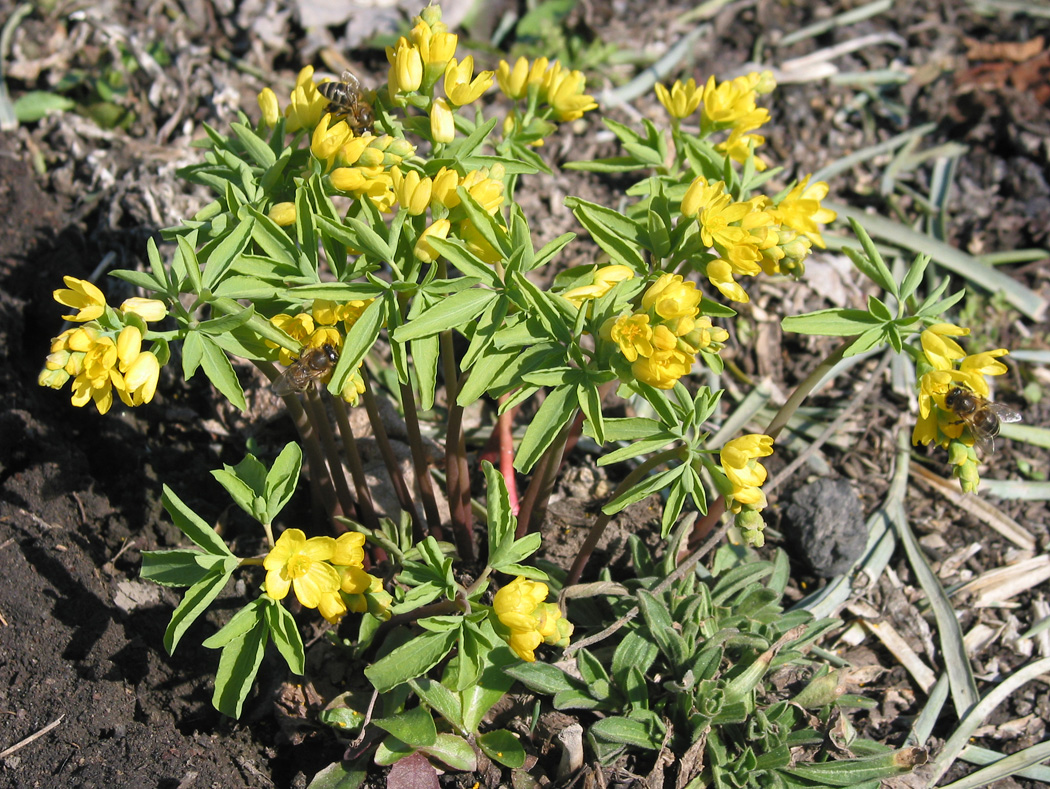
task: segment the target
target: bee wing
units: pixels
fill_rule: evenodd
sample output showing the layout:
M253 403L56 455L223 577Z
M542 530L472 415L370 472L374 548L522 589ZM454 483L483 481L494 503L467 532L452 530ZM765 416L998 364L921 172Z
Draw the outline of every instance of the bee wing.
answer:
M979 434L974 434L974 441L975 445L981 452L986 457L994 454L995 450L994 436L983 435L978 433Z
M354 73L349 70L343 70L340 81L346 84L355 92L360 90L360 82Z
M990 409L1001 422L1006 423L1013 423L1022 421L1022 415L1014 409L1000 403L994 402L987 402L986 407Z
M294 368L289 367L277 378L272 381L271 388L272 392L281 397L290 395L298 391L292 373Z

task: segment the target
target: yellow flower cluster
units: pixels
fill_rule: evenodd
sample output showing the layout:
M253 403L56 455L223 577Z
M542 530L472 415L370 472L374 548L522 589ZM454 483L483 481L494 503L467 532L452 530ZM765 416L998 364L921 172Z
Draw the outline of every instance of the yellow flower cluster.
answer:
M328 105L328 100L319 92L313 79L314 71L313 66L306 66L299 72L288 104L285 109L284 114L287 120L285 129L289 134L304 129L312 129L318 124ZM280 116L280 106L275 92L267 87L260 92L257 98L262 114L263 125L273 128Z
M1009 353L1003 348L968 355L952 337L968 336L971 330L948 323L933 324L920 334L922 356L919 360L920 376L918 386L919 417L913 430L912 443L928 445L933 442L949 450L949 461L956 467L954 473L960 479L965 491L975 490L979 481L976 467L978 461L972 448L977 438L967 429L967 425L946 402L946 397L954 388L962 388L982 399L989 397L990 391L985 377L1005 374L1008 368L997 359Z
M367 610L381 618L389 618L390 595L382 590L381 581L363 570L365 536L355 532L344 533L339 538L323 537L307 538L301 530L293 528L285 531L263 561L266 593L275 600L283 600L291 589L304 607L318 610L329 623L337 624L348 611L361 613Z
M643 294L639 310L631 314L608 319L600 329L601 338L615 343L620 352L631 365L631 371L636 379L660 389L671 389L681 377L689 372L700 350L716 353L728 337L726 330L711 325L710 317L700 315L701 294L694 282L686 282L679 274L662 274Z
M529 662L535 662L534 650L542 643L563 647L567 646L574 629L573 625L563 617L557 605L544 602L548 594L548 587L543 583L529 580L520 576L498 591L494 597L492 610L497 620L493 624L497 632L520 658Z
M501 60L496 72L496 81L504 95L515 101L528 100L531 116L540 106L547 106L537 115L561 123L576 120L586 112L597 108L598 104L591 95L584 93L586 86L586 77L579 70L565 70L557 60L552 62L542 56L531 63L524 57L519 57L512 67L506 60ZM509 119L512 123L517 121L517 115L512 115Z
M143 334L138 325L129 323L118 329L104 329L96 320L106 315L107 307L104 294L90 282L67 276L63 278L67 288L54 291L54 300L78 312L63 317L67 320L83 323L80 327L68 329L52 340L48 357L38 379L40 385L59 389L72 378L72 404L80 408L92 401L101 415L112 408L114 391L127 406L137 406L151 401L156 391L161 365L153 351L142 351ZM162 301L132 297L126 300L112 317L115 323L125 323L132 314L144 322L159 321L167 315L167 309Z
M417 240L414 250L416 257L428 264L439 257L428 241L432 238L446 239L455 227L454 234L465 242L468 248L482 260L493 263L503 258L500 252L492 247L467 217L465 211L457 209L461 202L457 189L462 186L478 205L489 214L495 216L504 200L503 166L497 164L490 168L473 170L462 176L455 170L443 166L434 177L424 176L413 170L405 170L395 167L390 170L393 199L391 207L399 206L413 216L421 216L430 208L433 219Z
M768 274L785 273L801 276L806 258L814 244L822 249L825 245L819 227L837 217L835 212L821 206L820 201L827 195L828 187L823 181L810 185L808 176L775 204L764 195L745 201L734 201L722 181L711 183L699 175L688 187L680 206L683 217L695 217L699 225L701 241L718 256L699 265L710 281L728 300L740 302L749 302L749 296L736 278L743 276L753 276L763 271Z
M773 454L773 438L762 434L749 434L727 442L720 451L720 461L730 486L729 491L724 491L728 509L736 514L736 524L741 530L744 537L749 543L760 547L764 541L763 533L764 523L760 513L767 505L766 497L761 488L767 477L766 469L757 459Z
M295 315L280 313L270 319L272 324L300 343L302 347L321 347L326 344L331 345L338 353L342 348L344 339L373 299L355 300L340 304L325 299L315 299L309 312L302 312ZM349 376L341 394L344 400L353 405L364 391L364 382L358 370ZM299 354L266 339L266 346L279 351L278 361L284 366L292 365Z
M670 90L661 84L656 85L657 98L676 122L693 115L701 106L701 135L728 130L728 138L715 146L718 151L738 162L746 161L752 147L762 146L765 137L752 133L771 119L767 109L756 106L757 95L770 93L776 86L771 71L755 72L718 84L712 75L701 89L692 78L684 83L676 81ZM769 165L756 155L755 166L758 171L764 171Z

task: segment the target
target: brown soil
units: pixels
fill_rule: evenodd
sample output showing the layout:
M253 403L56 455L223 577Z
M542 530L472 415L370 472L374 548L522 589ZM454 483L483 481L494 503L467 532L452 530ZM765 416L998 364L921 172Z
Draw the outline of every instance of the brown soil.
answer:
M289 425L259 410L236 415L199 379L183 383L169 366L154 403L132 411L119 406L106 416L70 406L67 393L40 388L35 380L62 313L50 296L65 274L85 278L109 255L113 267L133 267L145 258L145 240L202 206L204 194L186 190L171 175L177 165L196 160L187 143L204 121L221 130L276 73L285 85L317 43L287 18L242 9L229 17L209 3L192 13L171 5L171 16L126 3L105 20L143 43L163 42L168 58L156 74L132 72L122 105L134 113L123 128L104 132L91 120L69 113L29 123L0 139L0 387L0 688L0 752L54 723L54 727L0 761L0 785L15 787L304 787L317 770L340 757L346 744L319 726L293 732L277 703L287 676L281 661L266 662L241 721L226 720L209 705L217 654L197 645L256 592L245 583L230 589L214 614L193 628L174 657L165 654L161 639L177 596L138 580L139 550L175 547L181 538L158 503L162 482L238 540L252 540L208 471L242 459L247 436L272 452L293 436ZM779 89L769 130L769 156L807 171L924 122L936 124L921 147L956 141L970 147L957 166L946 228L949 242L974 253L1047 245L1050 224L1048 55L1045 45L1020 62L1005 51L968 51L967 41L1027 43L1050 32L1047 19L977 15L966 2L920 0L868 21L778 49L782 35L858 5L840 0L816 6L763 1L731 5L714 19L685 66L689 74L723 76L747 62L759 40L775 63L875 33L872 43L834 61L842 71L906 67L910 81L878 88L830 87L824 79ZM58 10L24 18L4 66L12 96L50 88L66 73L98 73L118 46L99 23L75 21ZM788 389L811 369L825 345L781 337L776 323L780 302L810 310L826 306L812 289L780 285L766 289L744 316L762 342L734 343L727 353L739 369ZM869 510L884 490L902 404L887 386L865 406L843 441L824 449L833 475L852 479ZM667 46L690 28L677 22L693 2L601 2L583 4L567 21L576 35L629 49ZM1010 546L959 508L916 486L908 497L910 521L922 534L941 533L944 555L975 541L983 547L965 566L972 574L1007 563ZM898 746L924 698L891 656L870 643L849 657L891 669L866 691L880 706L854 722L864 733ZM996 712L989 726L1021 720L1023 725L985 732L988 746L1009 752L1042 740L1050 704L1045 684L1032 684ZM564 173L549 192L536 192L524 206L543 240L572 228L559 196L577 193L612 204L621 182ZM576 450L569 486L550 509L552 535L585 526L608 487L584 451ZM1047 350L1046 325L1022 322L985 302L971 320L996 345ZM593 119L564 132L549 150L559 160L611 155L608 133ZM878 190L885 158L831 181L837 200L887 210ZM883 610L913 610L917 585L902 555L891 564L900 582L873 587L867 601ZM1022 401L1021 388L1047 384L1046 371L1016 364L1002 386L1032 424L1046 424L1047 405ZM1045 478L1050 466L1046 452L1007 441L988 476L1016 477L1021 463ZM1002 508L1047 547L1050 519L1044 502L1001 502ZM979 653L980 668L992 682L1026 660L999 638ZM1005 269L1046 297L1050 268L1046 259ZM1021 632L1036 621L1032 606L1046 597L1045 588L1020 597L1012 614ZM378 79L386 70L381 53L360 50L356 62ZM919 194L929 189L930 169L918 166L904 177ZM963 625L1006 620L991 609L973 610ZM264 82L231 67L228 54L268 75ZM630 70L604 67L589 77L601 89L603 76L630 77ZM102 277L111 304L129 295L117 281ZM635 510L631 529L658 528L658 520ZM644 115L659 116L647 96L635 104ZM818 404L850 396L837 390L820 394ZM586 260L594 251L579 242L570 253ZM799 570L798 585L820 583ZM0 1L5 20L14 4Z

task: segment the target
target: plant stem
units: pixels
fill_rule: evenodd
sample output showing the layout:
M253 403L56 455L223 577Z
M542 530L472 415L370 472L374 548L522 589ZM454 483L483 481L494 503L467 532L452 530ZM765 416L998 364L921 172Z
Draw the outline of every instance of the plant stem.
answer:
M314 508L315 520L320 524L334 513L336 500L335 493L331 478L326 471L324 456L320 443L299 399L295 394L281 397L296 428L307 457L308 476ZM256 365L272 383L281 374L272 363L267 361L255 361Z
M306 397L305 401L307 413L320 440L328 466L330 476L334 484L341 513L332 513L350 515L357 514L347 483L346 478L325 409L315 386L311 385L306 391Z
M536 466L523 499L516 535L519 539L528 533L540 530L547 510L548 503L561 467L567 441L572 430L573 422L571 421L561 429ZM579 411L574 419L580 417Z
M370 375L362 368L361 375L364 385L363 398L373 430L374 435L399 503L403 511L407 512L411 518L413 534L413 542L420 542L424 537L422 523L386 431L370 381Z
M414 394L411 384L400 383L400 391L409 443L411 449L417 484L420 492L429 533L440 540L442 536L441 518L438 510L428 463L420 429Z
M578 583L585 565L609 523L612 517L603 512L592 526L566 578L565 587ZM682 447L674 447L651 457L634 469L620 484L609 500L614 500L632 487L653 469L666 462L677 457Z
M347 461L354 484L357 497L357 510L363 525L370 529L374 530L378 528L379 524L364 472L363 464L350 423L346 406L342 398L333 396L332 401Z
M826 373L842 359L845 351L854 341L856 337L848 337L801 382L771 421L766 429L766 434L775 440L805 399L822 379Z
M463 408L457 404L459 385L451 332L447 330L439 335L448 410L448 421L446 435L446 486L455 541L460 556L466 561L473 561L476 556L472 525L472 512L470 506L470 490L469 469L466 458L465 439L462 428Z

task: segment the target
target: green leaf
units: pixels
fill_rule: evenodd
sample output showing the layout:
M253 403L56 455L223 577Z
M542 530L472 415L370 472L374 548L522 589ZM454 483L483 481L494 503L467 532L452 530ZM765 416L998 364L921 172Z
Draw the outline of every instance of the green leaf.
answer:
M208 257L203 274L203 285L208 288L215 288L227 271L246 247L251 238L255 222L254 218L248 216L240 221L236 227L213 249Z
M299 479L302 461L302 452L297 443L290 441L275 460L265 479L266 523L272 523L278 514L284 507L294 493Z
M264 610L269 604L268 598L261 596L249 602L233 615L229 621L217 632L202 642L203 646L210 649L221 649L230 643L247 635L262 619Z
M39 120L53 112L61 112L72 110L76 105L74 101L59 94L43 91L30 91L20 96L13 103L14 115L20 123L31 123Z
M510 690L514 683L514 679L503 672L503 668L519 661L517 657L508 647L502 645L498 648L490 650L487 655L489 663L484 669L476 682L462 691L463 707L463 725L468 732L476 733L479 726L491 710Z
M360 789L368 778L371 752L366 755L352 762L338 761L331 764L316 773L308 785L306 789Z
M241 386L231 363L226 355L213 339L204 334L194 333L200 340L202 353L201 364L207 377L220 392L237 408L242 411L247 411L247 406Z
M420 677L408 682L421 700L454 726L459 729L465 729L462 718L462 704L461 695L453 692L439 682L426 677Z
M437 737L437 731L431 713L425 707L415 707L392 716L373 720L374 725L414 748L421 748L435 744Z
M453 769L462 772L474 772L477 768L476 756L469 743L457 735L445 733L438 733L435 744L421 749L427 756L439 760Z
M682 473L685 466L679 465L644 479L603 506L602 510L605 514L612 515L621 511L628 506L670 486Z
M177 527L192 541L206 552L213 555L228 557L234 556L220 536L166 485L162 485L162 503Z
M852 309L839 309L835 308L817 311L802 315L785 317L781 322L782 328L786 331L804 334L831 336L845 336L858 335L874 327L882 325L883 321L865 311Z
M242 637L231 642L223 648L216 674L215 685L212 701L214 707L224 714L235 719L240 716L244 702L250 690L262 661L269 632L260 618L254 628Z
M428 671L444 658L457 642L458 629L452 629L442 632L426 632L417 636L407 643L395 649L371 665L364 669L364 673L379 693L385 693L398 685L420 676Z
M488 461L482 461L482 468L486 482L486 502L489 537L488 541L489 565L493 565L493 557L498 555L513 540L515 523L511 511L507 486L502 474Z
M169 655L173 653L186 630L204 612L225 586L236 567L236 563L232 566L221 565L212 569L203 578L188 589L182 600L173 613L164 636L164 646Z
M550 696L563 691L575 690L576 686L570 678L561 670L551 665L538 662L531 663L523 662L506 666L502 670L509 676L520 682L531 690L537 693Z
M384 298L377 298L368 305L348 335L339 360L327 389L332 394L338 396L345 384L347 379L374 344L385 321L387 306Z
M577 198L569 197L565 201L579 221L599 246L610 255L614 262L626 265L637 272L647 271L647 266L640 250L643 245L643 230L624 215L606 207Z
M610 742L619 743L643 749L658 750L661 746L664 735L663 727L656 718L644 722L632 718L620 717L609 717L592 724L588 731L590 735Z
M514 465L516 469L524 473L529 472L542 455L550 446L560 432L570 421L576 413L578 404L577 388L573 383L555 388L550 392L536 413L521 442Z
M251 158L262 168L268 168L276 162L276 155L268 143L257 135L251 128L243 123L235 122L229 125L238 138Z
M269 630L269 634L291 671L295 674L301 676L305 671L305 651L303 642L293 617L279 601L271 601L265 610L265 619Z
M395 253L386 240L367 224L359 219L352 217L346 217L341 224L322 216L316 216L317 226L323 236L327 235L347 246L360 250L376 260L389 261L395 259Z
M199 551L186 549L160 551L145 551L141 553L140 578L163 586L177 588L191 586L201 580L209 570L197 563L196 557L203 556Z
M495 730L480 735L476 740L477 744L489 758L507 767L514 769L522 767L525 763L526 753L520 742L511 732L504 730Z
M444 331L462 327L470 323L500 296L496 291L477 289L467 289L459 292L435 304L416 318L399 327L393 334L394 341L403 342L423 337L432 336Z
M675 630L673 620L663 601L645 590L639 589L636 595L638 603L649 633L658 647L673 667L678 668L683 667L691 652L682 638Z

